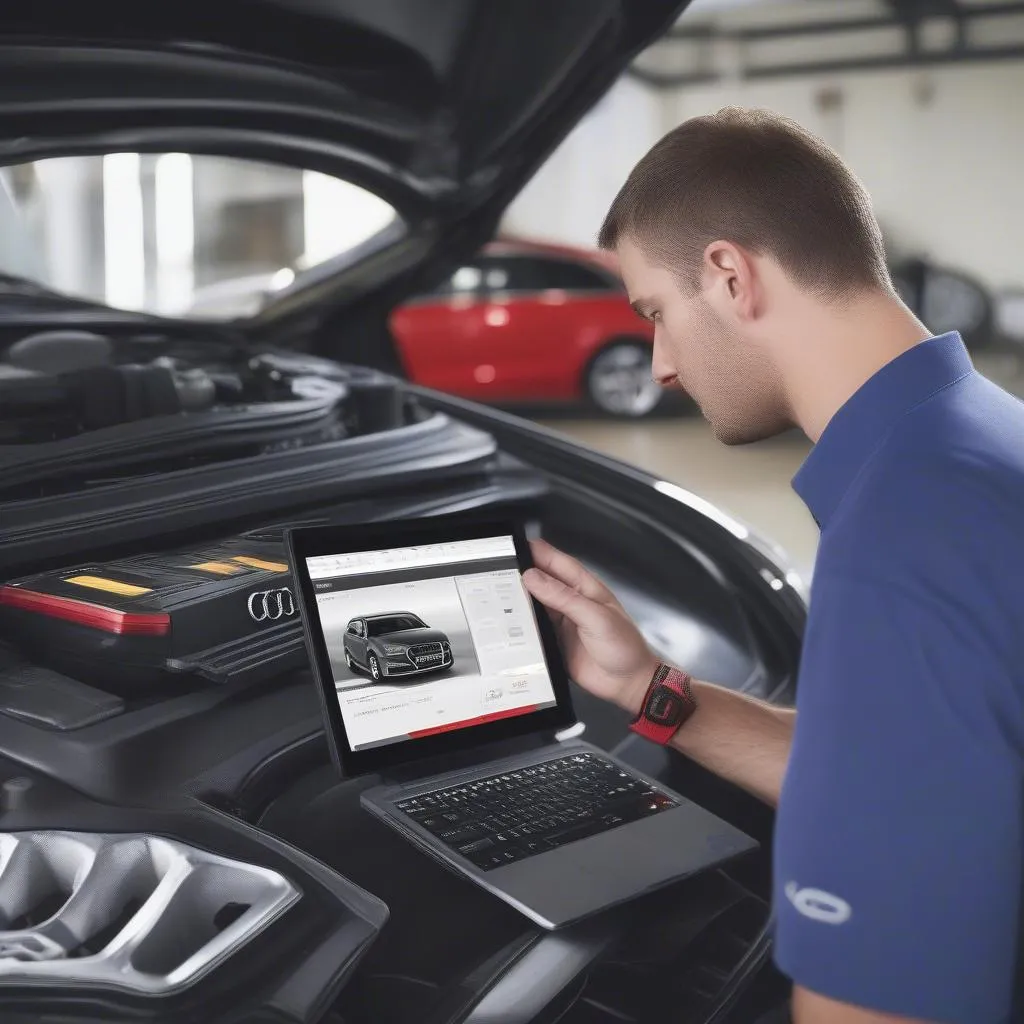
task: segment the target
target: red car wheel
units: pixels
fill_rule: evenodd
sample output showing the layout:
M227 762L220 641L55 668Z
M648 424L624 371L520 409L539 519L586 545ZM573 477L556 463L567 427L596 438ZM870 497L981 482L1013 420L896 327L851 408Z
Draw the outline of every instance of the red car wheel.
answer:
M615 417L639 419L649 415L655 411L664 399L664 390L651 377L651 345L645 341L630 339L620 339L605 346L590 361L584 374L584 389L589 402L601 412Z

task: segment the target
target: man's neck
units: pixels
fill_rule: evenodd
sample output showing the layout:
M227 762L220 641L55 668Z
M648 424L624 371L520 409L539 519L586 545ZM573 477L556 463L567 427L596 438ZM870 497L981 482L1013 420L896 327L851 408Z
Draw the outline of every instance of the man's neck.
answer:
M832 417L866 382L891 361L933 335L901 302L890 296L879 293L862 298L839 310L818 307L803 319L801 336L790 350L790 365L786 369L790 406L794 420L812 442L816 443Z

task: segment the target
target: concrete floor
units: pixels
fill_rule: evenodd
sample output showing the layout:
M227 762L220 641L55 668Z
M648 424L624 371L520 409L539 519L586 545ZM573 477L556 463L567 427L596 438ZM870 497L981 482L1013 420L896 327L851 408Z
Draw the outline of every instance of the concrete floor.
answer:
M618 423L606 421L558 419L547 424L590 447L631 463L698 494L778 544L787 552L796 570L809 580L818 538L817 527L804 505L792 490L790 481L810 447L804 436L795 434L748 446L730 448L717 442L701 417L682 417L641 423Z
M610 421L561 418L547 423L586 445L632 463L700 495L781 546L789 556L795 569L809 581L818 541L817 525L791 487L791 479L811 447L804 437L796 433L753 445L729 448L716 441L700 416L683 417L638 423L618 423ZM974 355L977 369L1013 393L1024 398L1024 361L1019 355Z

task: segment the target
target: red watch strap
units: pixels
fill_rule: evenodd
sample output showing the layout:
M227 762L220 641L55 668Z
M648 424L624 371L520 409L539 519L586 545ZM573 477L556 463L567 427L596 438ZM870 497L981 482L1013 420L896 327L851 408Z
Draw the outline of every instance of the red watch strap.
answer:
M690 687L691 677L686 673L662 663L655 672L646 693L639 713L630 725L631 730L656 743L663 745L669 743L678 730L693 713L697 706Z

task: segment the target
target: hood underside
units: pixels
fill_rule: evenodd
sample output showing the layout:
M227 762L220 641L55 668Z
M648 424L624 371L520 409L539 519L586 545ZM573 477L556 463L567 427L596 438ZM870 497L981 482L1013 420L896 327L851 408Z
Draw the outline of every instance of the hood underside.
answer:
M635 55L673 22L686 0L428 0L206 0L125 5L108 1L42 0L6 11L0 31L0 163L10 163L68 152L166 149L187 145L191 151L269 157L343 175L373 189L400 208L408 224L438 216L445 220L513 194Z

